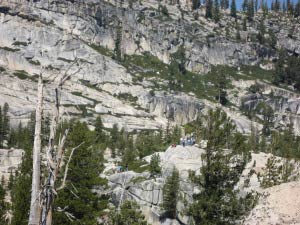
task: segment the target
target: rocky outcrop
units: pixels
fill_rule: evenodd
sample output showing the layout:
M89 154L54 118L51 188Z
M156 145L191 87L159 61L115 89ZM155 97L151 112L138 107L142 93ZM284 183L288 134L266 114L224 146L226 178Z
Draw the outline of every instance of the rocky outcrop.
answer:
M136 173L131 171L112 174L109 172L112 168L111 164L107 165L108 170L102 175L107 177L109 181L109 186L112 193L111 200L116 207L124 200L131 200L135 201L140 205L145 216L148 222L153 225L170 224L189 224L190 218L186 215L187 203L190 204L193 202L193 194L200 192L199 186L194 186L190 181L188 177L189 171L195 171L199 176L202 163L201 156L205 150L195 146L177 146L168 148L165 152L158 152L161 159L162 172L161 177L152 178L148 172L140 173ZM283 184L272 188L265 189L260 186L265 172L268 159L272 156L272 154L260 153L252 153L251 161L247 163L235 188L242 196L250 192L259 193L259 196L264 196L259 200L259 204L253 210L243 224L274 224L274 218L278 221L288 221L286 216L282 214L285 202L290 203L293 196L286 195L289 191L285 190L281 191L281 187L292 187L293 190L299 190L299 182ZM180 176L180 197L177 207L179 213L177 221L162 221L161 216L163 212L160 207L162 202L163 186L167 177L170 176L174 166L178 169ZM292 160L288 162L293 166L287 181L299 180L300 176L299 172L300 164L296 161ZM280 202L281 205L269 207L266 201L270 201L268 195L280 197L280 194L277 194L277 189L280 193L284 193L285 199ZM287 162L284 158L276 157L278 168ZM268 211L276 208L276 214L268 219ZM151 155L144 158L145 161L150 163ZM296 221L296 214L292 214L292 221ZM290 207L297 206L297 202ZM291 224L289 223L278 223L281 224Z
M3 176L5 180L8 181L10 174L14 174L18 168L19 165L21 164L24 151L20 149L0 149L0 175L2 178Z
M261 224L268 225L281 224L292 225L300 224L300 199L295 196L299 196L300 192L300 181L295 181L297 182L292 182L283 184L266 189L263 193L261 197L257 206L252 210L250 214L246 219L243 224L248 225L257 225Z
M274 113L274 127L278 129L284 129L292 122L295 134L300 135L300 95L289 90L284 89L276 87L272 85L258 81L256 83L259 87L259 92L255 93L247 93L243 95L239 96L240 100L239 102L242 109L248 111L255 110L257 106L261 103L265 104L269 106L273 109Z
M187 224L189 217L182 213L178 215L178 221L160 221L162 212L160 208L162 201L162 190L166 177L170 176L174 167L176 167L180 174L180 194L182 198L178 203L178 208L180 212L183 212L187 207L183 201L192 202L193 193L198 191L198 188L191 184L188 177L189 170L196 171L197 175L201 166L201 155L204 151L198 147L190 146L182 147L181 145L174 148L170 147L164 152L159 152L161 160L162 172L162 176L158 178L151 178L149 173L146 172L141 174L130 171L111 175L108 177L110 189L112 190L112 201L117 207L120 201L129 200L134 200L140 205L149 223L155 225L166 224L173 224L180 223ZM150 161L151 155L144 158L148 162Z

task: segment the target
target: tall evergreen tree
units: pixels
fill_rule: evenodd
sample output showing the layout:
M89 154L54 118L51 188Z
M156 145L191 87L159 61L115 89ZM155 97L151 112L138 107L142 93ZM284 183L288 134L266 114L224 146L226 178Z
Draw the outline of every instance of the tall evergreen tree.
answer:
M3 115L2 130L2 134L4 139L7 140L8 138L8 136L10 128L10 124L9 117L8 113L9 107L8 103L5 103L3 107Z
M248 0L243 0L242 6L242 10L245 11L247 10L248 4Z
M240 27L237 21L236 23L236 39L239 40L241 39L240 32Z
M206 137L208 141L203 158L204 163L201 169L201 174L199 178L195 179L197 183L202 189L202 191L194 197L195 200L191 208L191 213L196 224L235 224L236 220L245 212L239 210L243 207L243 200L238 198L234 190L234 186L238 180L241 173L246 162L244 160L235 162L236 166L232 168L232 155L225 155L222 148L226 148L231 140L231 135L233 132L234 127L227 115L218 108L216 111L210 110L205 120L206 122ZM240 151L245 144L244 140L240 137L234 138L236 144L233 145L235 149L234 152L243 155L245 150Z
M164 209L166 218L170 218L175 219L177 216L177 205L179 194L179 173L177 169L175 167L172 172L172 175L168 177L165 184L163 188L163 199L162 208Z
M111 213L110 218L109 225L147 225L147 222L146 222L144 217L141 212L137 203L130 201L126 201L121 205L120 210L119 214L115 212Z
M205 2L206 6L206 12L205 17L208 18L212 18L213 16L213 0L206 0L206 4Z
M2 109L0 105L0 147L3 147L3 139L4 141L3 132L3 118Z
M192 3L192 9L195 10L199 8L200 6L200 0L193 0Z
M28 216L30 204L30 199L32 175L32 159L33 137L32 132L30 125L34 121L30 121L24 129L20 123L17 133L17 143L16 143L19 148L24 149L25 153L23 156L21 165L17 173L14 184L12 188L11 194L12 198L12 220L11 225L28 225Z
M106 135L103 129L104 128L101 117L99 116L97 116L95 123L96 140L96 142L101 144L105 144L106 140Z
M259 25L259 30L258 37L257 37L259 41L260 44L265 44L265 39L264 34L265 36L265 29L266 31L264 23L264 19L261 19Z
M95 143L95 133L90 131L86 123L76 122L70 122L70 130L65 148L70 149L79 146L75 151L70 162L65 188L58 192L57 198L55 201L53 220L53 224L76 225L85 224L90 225L97 224L97 218L100 212L100 200L98 196L92 192L92 189L102 184L99 175L102 169L102 159L101 152L92 145ZM74 221L70 221L66 214L69 213L74 217ZM58 211L57 208L65 209L65 211Z
M258 4L258 0L255 0L255 12L259 11L258 10L259 5Z
M294 15L297 19L297 17L300 17L300 0L298 0L298 1L295 6L295 9L294 12L295 10Z
M236 4L235 0L232 0L231 5L231 9L230 13L232 17L236 18L237 17L236 10Z
M225 2L225 9L228 9L229 7L229 0L224 0Z
M292 4L291 0L287 0L286 6L287 4L287 10L290 15L293 15L293 2Z
M160 174L161 172L160 162L161 162L159 154L154 154L151 156L150 165L150 172L152 176Z
M0 224L4 224L2 225L8 224L8 222L6 218L6 214L8 209L8 205L6 201L5 202L5 197L6 193L4 185L5 185L3 181L0 184Z
M247 20L245 16L243 19L243 31L247 31Z
M271 48L276 49L277 42L277 38L273 31L270 29L268 33L269 33L269 43L270 47L273 47Z
M287 11L286 2L284 0L282 3L282 11L285 12Z
M247 10L247 17L249 21L252 21L254 16L254 0L250 0L248 1Z
M279 167L277 165L278 161L275 156L270 156L272 157L268 158L266 166L266 170L264 174L262 182L262 186L266 188L269 187L280 184L280 177L281 171Z

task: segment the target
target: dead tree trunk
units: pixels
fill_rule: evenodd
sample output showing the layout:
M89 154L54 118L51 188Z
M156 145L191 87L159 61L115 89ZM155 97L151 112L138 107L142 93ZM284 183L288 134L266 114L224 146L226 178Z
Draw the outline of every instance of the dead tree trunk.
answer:
M37 103L35 119L36 119L35 124L34 144L33 149L33 166L32 181L32 185L31 202L30 206L29 225L37 225L39 224L40 216L39 197L40 187L40 163L41 141L41 126L42 122L43 100L43 86L42 77L40 74L38 84L38 103Z

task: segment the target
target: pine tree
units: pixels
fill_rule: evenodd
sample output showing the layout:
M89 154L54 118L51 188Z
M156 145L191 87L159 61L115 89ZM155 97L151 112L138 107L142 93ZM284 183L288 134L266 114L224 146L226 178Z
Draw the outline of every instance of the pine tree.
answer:
M280 1L279 0L275 0L275 4L274 2L275 6L275 11L278 12L280 11Z
M293 15L293 2L292 4L291 0L287 0L286 6L287 4L287 10L290 15Z
M294 9L295 13L294 11L294 17L297 17L295 18L300 17L300 0L298 0L298 1L295 6L295 11Z
M114 59L119 60L117 61L121 61L122 59L122 25L121 25L117 27L115 43L114 54Z
M229 7L229 0L224 0L225 2L225 9L228 9Z
M4 140L3 133L3 118L2 109L0 105L0 147L3 147L3 138Z
M248 7L248 0L244 0L242 4L242 7L243 11L246 11Z
M103 125L102 120L100 116L97 116L95 123L96 140L96 142L102 144L100 143L104 144L106 141L106 135L103 130L104 126Z
M245 16L243 19L243 31L247 31L247 20Z
M193 0L192 3L192 9L195 10L199 8L200 4L200 0Z
M238 22L236 22L236 39L239 40L241 39L240 32L240 28Z
M214 10L213 17L216 23L217 22L220 20L220 11L219 0L214 0Z
M160 162L161 162L159 154L154 154L151 156L150 165L150 172L152 176L154 176L160 174L161 172Z
M286 3L284 0L282 3L282 10L285 14L287 10Z
M277 38L273 31L270 29L269 32L269 44L271 48L276 49L277 42Z
M260 21L259 28L258 39L260 44L265 44L265 36L264 38L265 32L265 28L264 21L262 18Z
M181 131L180 127L176 125L173 129L171 135L171 143L174 144L178 143L178 139L179 141L181 137Z
M275 156L270 156L272 157L268 158L264 175L263 174L262 186L265 188L280 184L280 176L281 172L279 167L277 165L278 161Z
M7 140L8 139L8 135L10 130L10 122L8 114L9 107L8 103L5 103L3 107L3 114L2 131L3 139Z
M117 124L114 124L112 129L110 133L111 139L110 137L109 146L111 148L112 152L112 157L115 158L116 154L117 143L119 138L119 135L118 128Z
M230 13L232 17L236 18L237 17L236 10L236 4L235 0L232 0L231 7L231 12Z
M30 124L33 121L30 121L27 127L23 128L20 122L20 124L17 133L18 139L17 143L18 147L24 149L25 153L22 159L22 162L17 174L15 180L11 193L12 199L12 220L11 225L28 225L28 218L30 203L31 184L32 178L31 179L32 173L32 155L33 141L32 132L30 129Z
M247 17L249 21L252 21L254 16L254 0L250 0L248 1L247 10Z
M8 224L8 221L7 221L5 216L8 209L8 206L5 200L6 191L5 190L3 180L0 184L0 224L4 224L2 225Z
M79 146L74 152L71 160L69 166L68 174L65 188L59 191L57 197L54 202L54 207L53 224L75 225L84 224L90 225L97 224L97 217L100 207L100 200L98 196L93 193L92 189L102 184L99 175L102 169L102 160L101 151L93 146L95 142L95 133L89 130L87 124L76 121L70 123L70 133L69 131L67 142L65 147L70 150L72 148ZM74 216L74 221L70 221L63 211L55 210L59 207L63 210L67 205L68 207L64 210Z
M264 18L267 14L268 15L269 10L267 0L266 2L262 3L262 7Z
M228 84L228 80L227 80L225 72L223 68L221 68L220 73L219 75L213 78L214 82L215 85L218 90L218 95L215 96L216 99L220 104L225 105L226 105L228 101L227 98L227 91L226 91Z
M109 225L147 225L147 223L139 208L139 207L136 202L130 201L126 201L121 205L120 210L120 212L119 213L113 212L111 213L110 218Z
M162 208L164 209L166 218L170 218L175 219L177 216L177 205L179 194L179 173L177 169L175 168L173 168L172 175L167 178L166 181L166 182L163 188L163 199Z
M244 212L239 210L243 207L243 200L237 198L234 187L239 178L240 175L246 162L242 160L240 161L236 161L236 165L233 169L230 165L232 164L230 155L224 155L223 148L227 146L234 127L232 123L225 113L218 109L215 111L209 110L207 117L205 118L207 123L206 128L208 142L203 157L203 164L200 177L196 180L197 184L202 188L201 192L194 197L195 200L190 210L196 224L235 224L237 218L239 218ZM240 151L239 143L245 142L240 138L235 138L235 153L244 152L244 150Z
M205 17L208 18L212 18L213 16L213 0L206 0L206 12Z
M255 0L255 12L259 11L258 10L258 0Z

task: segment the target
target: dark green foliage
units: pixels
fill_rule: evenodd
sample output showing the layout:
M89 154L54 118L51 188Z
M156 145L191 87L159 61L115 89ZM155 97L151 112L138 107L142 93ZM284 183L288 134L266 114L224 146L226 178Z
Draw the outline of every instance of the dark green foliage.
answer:
M265 32L265 28L264 21L262 18L259 25L259 30L258 37L257 37L260 44L265 44L265 36L264 38Z
M285 84L289 85L293 85L296 90L300 91L300 58L296 56L291 56L287 55L286 51L282 50L280 50L279 54L279 58L275 64L275 68L273 76L273 83L278 85L282 83Z
M1 109L1 105L0 107L0 147L3 147L4 141L9 139L10 127L10 122L8 114L9 107L8 103L5 103Z
M262 131L264 135L268 135L270 134L273 121L274 117L274 112L272 108L264 102L262 102L258 104L255 110L257 110L255 111L263 116L263 127Z
M158 9L160 13L161 11L162 15L167 16L169 16L169 13L167 7L164 5L159 5L159 8Z
M247 11L247 17L249 21L252 21L254 16L254 0L248 0Z
M216 23L217 22L220 20L220 9L219 0L214 0L214 4L213 17Z
M103 145L103 147L105 146L107 137L106 136L106 135L103 129L104 128L103 125L102 120L100 116L97 116L95 123L95 130L96 138L96 142Z
M103 184L103 180L98 176L103 167L101 162L103 161L101 151L95 147L95 133L89 130L87 124L75 121L71 121L69 125L70 129L66 145L67 153L69 153L72 148L79 146L75 151L69 165L69 170L65 188L58 192L57 198L55 200L53 224L82 224L93 225L97 223L97 216L99 216L101 206L99 197L94 192L93 194L92 189ZM58 207L64 209L67 205L68 207L64 210L74 216L74 221L70 221L64 212L57 211Z
M272 157L268 158L266 166L266 171L265 171L261 185L265 188L280 184L280 181L281 167L278 167L277 164L279 162L276 158L275 156L270 156Z
M195 10L199 8L200 4L200 0L193 0L192 3L192 9Z
M293 15L294 11L294 9L293 2L291 0L287 0L287 10L290 15Z
M223 105L226 105L228 101L226 97L227 97L227 91L226 91L228 84L229 81L228 80L226 77L226 74L224 70L221 70L219 74L214 77L214 83L218 91L218 93L215 97L218 102Z
M185 49L183 43L179 48L177 52L178 53L173 54L173 58L174 62L177 62L178 64L178 69L179 73L184 74L186 73L185 62L186 64Z
M120 212L114 212L110 214L110 218L109 225L147 225L147 222L146 222L144 217L141 212L137 203L130 201L126 201L121 205L120 210Z
M8 209L8 204L5 200L6 190L5 192L4 183L2 179L2 182L0 184L0 224L4 224L2 225L8 224L8 222L5 217L5 215Z
M294 17L298 18L299 16L300 18L300 0L298 0L298 1L295 6L294 13Z
M220 3L222 9L228 9L229 7L229 0L221 0Z
M3 120L2 109L0 105L0 147L4 146L3 145L3 136L2 132L3 128Z
M247 198L238 198L234 189L234 187L238 180L247 161L249 161L249 153L245 142L245 138L239 134L233 135L233 131L234 127L224 112L219 109L215 111L210 110L207 117L204 120L207 125L203 128L205 132L204 137L208 140L207 147L203 156L203 160L204 164L201 169L201 175L195 179L196 184L200 186L202 190L200 193L194 196L195 201L190 208L190 212L193 217L196 224L235 224L236 220L242 216L253 204L246 206ZM227 148L232 147L234 152L230 154L223 153L223 148ZM247 197L251 200L251 195Z
M205 17L208 18L212 18L213 16L213 0L207 0L205 1L206 7L206 12Z
M175 168L174 167L172 173L166 180L166 182L163 188L163 199L162 208L164 209L165 213L165 217L175 219L177 216L177 204L179 196L179 173L177 169Z
M152 176L153 176L157 175L161 173L160 160L161 162L159 154L154 154L151 156L150 167L150 172Z
M236 4L235 0L232 0L231 7L230 15L235 18L237 17L236 10Z
M236 21L236 39L239 40L241 39L240 32L240 27L238 23Z
M244 0L242 4L242 7L243 11L247 11L246 10L248 6L248 0Z
M17 130L13 132L15 137L10 140L10 145L19 148L24 149L25 153L22 159L21 165L16 175L15 180L12 185L10 183L11 188L12 204L12 225L28 225L28 216L30 204L30 196L32 176L32 155L34 127L34 120L31 116L31 119L27 126L28 127L23 128L21 124L19 126Z
M273 31L271 30L269 30L269 36L268 43L271 48L276 49L277 39L277 38Z
M115 45L113 58L119 61L123 60L122 59L122 48L121 50L122 46L122 26L123 25L119 26L115 29L117 30L116 33Z
M245 16L243 19L243 31L247 31L247 20Z
M164 144L163 142L163 138L162 131L156 132L147 131L143 131L138 134L136 139L135 146L137 150L138 156L140 159L155 152L165 150L168 144Z

